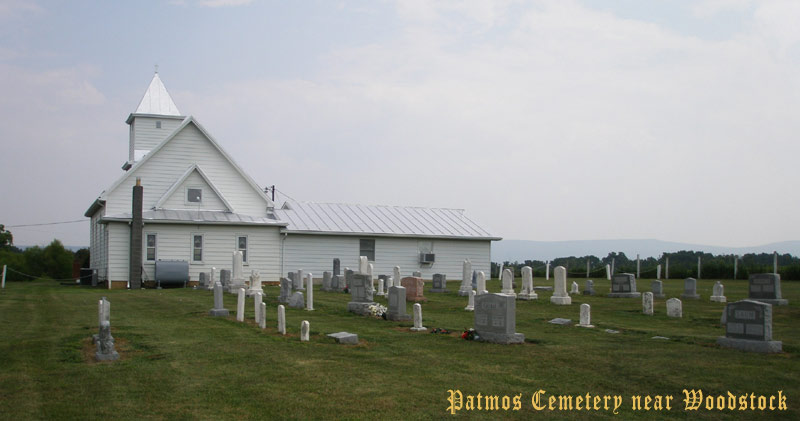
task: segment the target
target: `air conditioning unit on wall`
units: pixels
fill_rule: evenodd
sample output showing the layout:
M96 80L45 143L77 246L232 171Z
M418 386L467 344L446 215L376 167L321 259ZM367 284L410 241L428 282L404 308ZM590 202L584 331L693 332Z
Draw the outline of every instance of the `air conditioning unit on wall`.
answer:
M429 264L431 264L435 262L435 254L431 253L420 253L420 263Z

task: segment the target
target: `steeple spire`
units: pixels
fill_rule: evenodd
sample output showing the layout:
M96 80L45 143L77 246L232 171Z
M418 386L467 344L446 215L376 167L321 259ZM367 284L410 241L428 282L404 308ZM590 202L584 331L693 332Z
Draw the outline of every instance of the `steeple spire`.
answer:
M134 114L150 114L157 115L180 116L180 112L167 91L159 76L156 64L155 72L152 80L137 108Z

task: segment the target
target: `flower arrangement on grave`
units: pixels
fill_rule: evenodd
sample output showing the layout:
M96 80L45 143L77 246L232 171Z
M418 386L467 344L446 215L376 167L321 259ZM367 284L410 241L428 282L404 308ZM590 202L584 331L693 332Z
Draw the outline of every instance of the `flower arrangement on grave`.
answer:
M479 338L479 336L478 336L473 328L471 328L466 330L462 333L461 338L468 340L475 340Z
M385 318L386 310L387 312L387 307L384 306L376 303L377 304L370 305L368 308L372 316Z

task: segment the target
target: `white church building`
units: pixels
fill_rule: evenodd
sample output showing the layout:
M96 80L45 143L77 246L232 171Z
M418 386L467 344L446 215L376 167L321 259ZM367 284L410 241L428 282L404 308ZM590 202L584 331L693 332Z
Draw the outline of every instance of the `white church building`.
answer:
M411 207L300 202L286 199L274 200L226 153L219 143L194 117L181 115L156 72L137 109L126 119L129 126L129 148L123 174L99 195L84 214L91 219L90 230L91 267L97 270L98 279L115 288L131 286L131 261L140 262L142 281L156 281L155 265L160 261L188 262L189 281L197 281L201 272L232 268L232 251L243 251L244 272L259 271L262 281L273 282L300 268L321 279L323 271L331 271L334 257L340 259L342 267L357 268L359 256L367 256L374 265L374 274L391 274L394 266L400 266L402 277L418 270L426 280L436 273L446 274L449 280L461 280L462 262L469 258L474 270L489 274L491 242L500 240L466 217L464 210ZM141 186L141 229L137 228L133 196L137 179ZM141 253L131 253L141 246Z

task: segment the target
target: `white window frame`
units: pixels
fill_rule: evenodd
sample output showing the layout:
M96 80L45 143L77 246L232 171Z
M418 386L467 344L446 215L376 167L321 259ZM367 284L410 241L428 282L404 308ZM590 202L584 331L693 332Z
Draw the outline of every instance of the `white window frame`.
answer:
M190 234L190 254L189 258L190 264L202 264L203 262L205 247L205 242L204 233L195 232ZM200 249L201 255L200 254L201 260L194 260L195 254L195 245L194 241L196 236L201 236L201 245Z
M202 186L187 186L185 189L184 196L185 204L189 206L195 206L202 205L203 203L203 198L205 194L204 189ZM196 189L200 190L200 200L199 202L195 202L189 201L189 190L191 189Z
M246 234L235 234L235 242L234 246L236 251L240 251L244 250L243 255L243 265L248 265L249 247L250 243L249 240L249 236ZM243 249L239 248L239 240L241 237L245 237L246 247Z
M151 264L155 263L158 259L158 234L155 232L145 232L144 237L144 259L145 263ZM147 241L149 235L155 236L155 244L153 248L154 250L154 259L149 261L147 252L149 247Z

